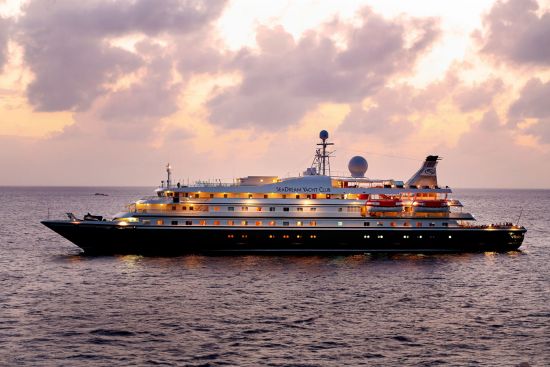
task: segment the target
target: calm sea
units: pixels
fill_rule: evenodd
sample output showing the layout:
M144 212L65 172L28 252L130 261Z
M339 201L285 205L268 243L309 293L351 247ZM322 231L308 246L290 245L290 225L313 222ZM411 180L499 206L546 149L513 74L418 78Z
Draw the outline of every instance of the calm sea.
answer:
M189 256L172 258L128 256L120 257L86 257L79 254L78 248L40 224L43 218L63 218L65 211L113 215L132 200L151 194L150 188L0 188L0 366L122 366L129 365L252 366L432 365L550 366L550 190L457 190L455 196L482 222L516 221L522 207L521 223L529 229L521 252L500 254L355 256L341 257L265 257L261 256L217 257ZM97 191L110 196L94 196Z

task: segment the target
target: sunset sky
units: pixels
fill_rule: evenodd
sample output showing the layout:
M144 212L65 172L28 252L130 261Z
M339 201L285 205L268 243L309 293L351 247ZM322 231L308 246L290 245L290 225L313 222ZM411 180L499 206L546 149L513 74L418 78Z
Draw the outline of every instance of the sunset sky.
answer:
M260 1L254 0L216 1L139 0L101 1L44 0L34 1L0 0L0 185L156 185L165 177L164 166L170 161L177 180L220 179L227 181L244 175L297 175L311 164L320 129L328 129L336 151L332 166L336 174L347 170L347 161L354 155L364 155L369 163L368 177L408 180L427 154L440 154L439 183L453 187L495 187L550 188L550 1L521 0L499 1Z

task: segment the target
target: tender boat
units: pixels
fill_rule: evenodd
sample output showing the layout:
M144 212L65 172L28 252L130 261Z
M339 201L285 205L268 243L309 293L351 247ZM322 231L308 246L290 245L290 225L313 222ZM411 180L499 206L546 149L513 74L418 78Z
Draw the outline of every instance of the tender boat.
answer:
M321 140L311 167L298 177L282 178L275 176L250 176L241 178L232 183L210 182L201 181L193 185L172 184L171 167L167 165L167 180L163 181L153 197L146 197L131 204L126 211L109 220L89 213L81 219L68 212L69 220L46 220L43 224L83 249L85 254L132 254L175 255L192 253L209 254L235 254L250 253L273 254L344 254L386 252L497 252L517 250L521 245L526 231L524 227L508 223L493 225L475 225L473 215L462 211L462 205L457 199L449 199L452 189L438 185L436 169L439 156L428 156L418 171L406 182L390 179L370 179L365 176L368 166L367 161L358 155L349 161L350 176L331 176L328 134L324 129L320 134Z

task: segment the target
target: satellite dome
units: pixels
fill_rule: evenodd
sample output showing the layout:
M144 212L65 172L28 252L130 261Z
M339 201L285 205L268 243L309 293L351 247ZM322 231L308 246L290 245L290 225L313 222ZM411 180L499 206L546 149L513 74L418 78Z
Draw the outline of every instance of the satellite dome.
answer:
M322 130L319 135L320 139L325 140L327 140L329 136L329 135L328 131L324 130Z
M368 164L366 159L364 157L360 156L355 156L350 159L350 160L348 164L348 168L350 172L352 177L356 178L360 177L364 177L365 174L368 168Z

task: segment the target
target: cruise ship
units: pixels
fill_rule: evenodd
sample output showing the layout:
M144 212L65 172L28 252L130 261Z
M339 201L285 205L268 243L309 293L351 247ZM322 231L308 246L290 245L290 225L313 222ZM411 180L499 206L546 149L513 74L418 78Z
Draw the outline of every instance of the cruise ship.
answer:
M451 197L452 189L438 184L437 175L438 156L431 155L426 158L417 172L406 182L392 179L370 179L365 176L368 166L366 159L358 155L350 159L348 175L331 175L330 162L332 143L328 143L329 133L323 129L311 166L297 177L283 178L276 176L250 176L237 179L230 183L200 181L190 186L172 182L170 164L166 167L167 177L155 191L156 195L139 200L129 205L127 210L108 220L100 216L88 214L81 219L68 212L68 220L45 220L43 224L83 249L85 254L140 254L173 255L194 253L201 254L239 254L244 253L277 254L339 254L407 252L423 253L434 252L500 252L517 250L522 244L526 231L524 227L510 223L476 225L474 217L463 210L462 204Z

